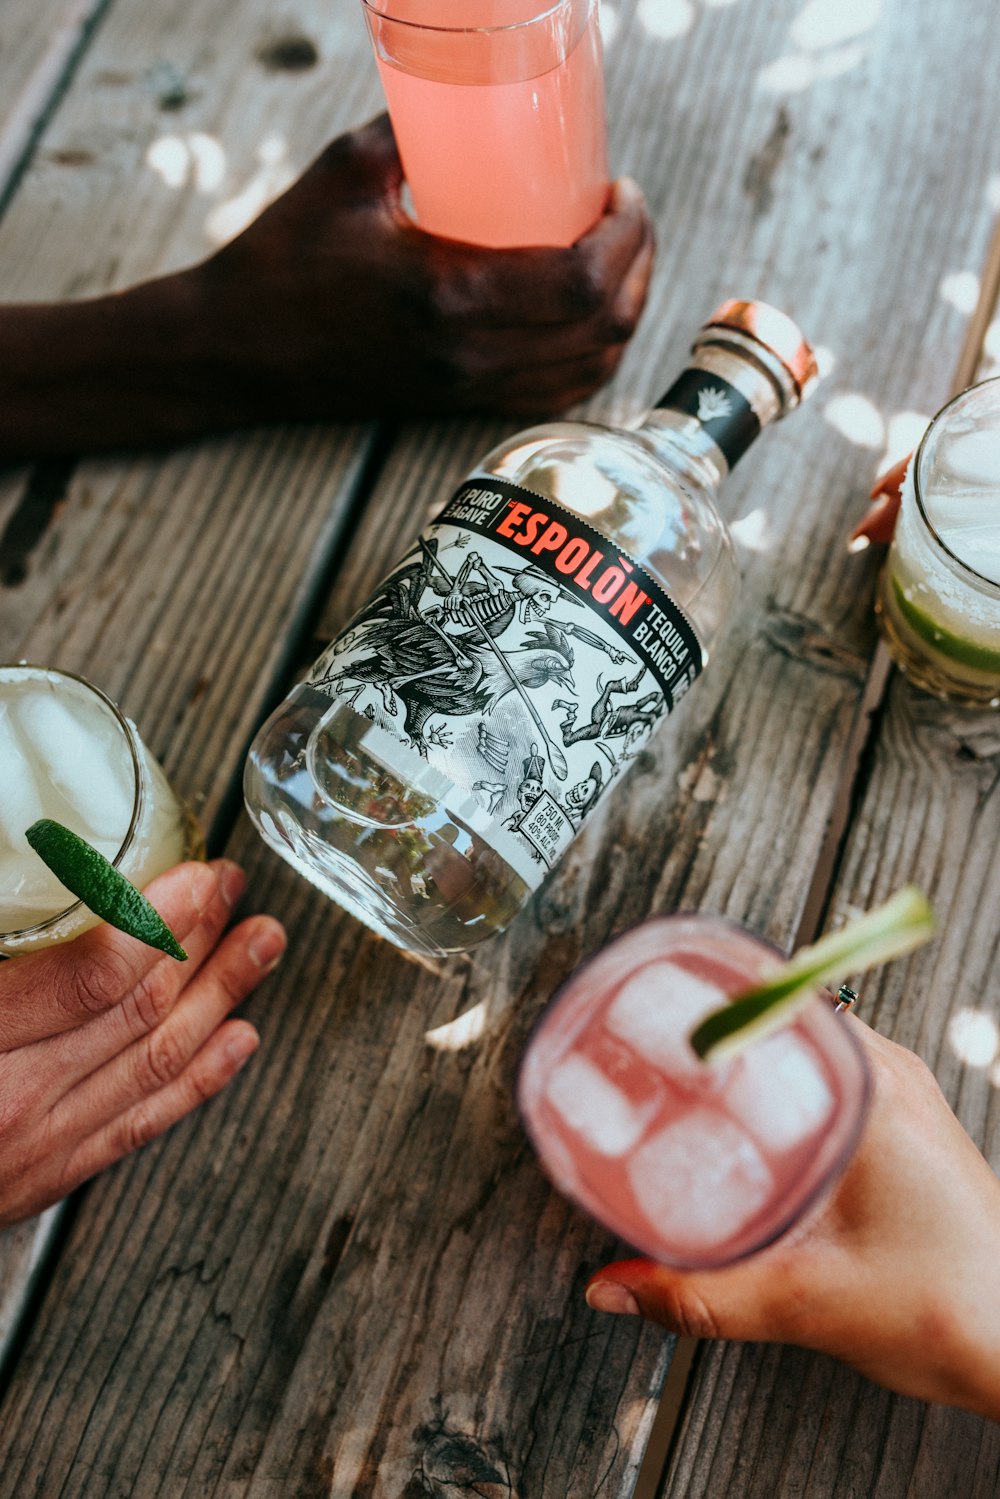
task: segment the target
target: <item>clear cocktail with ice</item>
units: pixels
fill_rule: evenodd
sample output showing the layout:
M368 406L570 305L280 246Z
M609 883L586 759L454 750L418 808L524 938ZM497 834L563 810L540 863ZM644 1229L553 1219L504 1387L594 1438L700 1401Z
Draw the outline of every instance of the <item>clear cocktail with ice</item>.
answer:
M172 790L162 770L142 743L134 725L96 688L72 674L23 664L0 666L0 952L13 955L74 937L98 920L85 906L75 900L28 845L24 831L40 818L52 818L79 834L113 862L123 875L139 887L199 849L200 839L194 820Z
M1000 378L969 388L943 409L930 425L907 471L895 533L880 582L878 605L880 627L893 658L916 684L938 695L971 705L1000 706Z
M687 1037L699 1022L733 995L764 978L780 961L771 945L718 917L679 915L652 920L616 940L576 972L559 991L537 1026L521 1063L517 1091L520 1114L549 1176L563 1193L636 1248L665 1263L699 1269L728 1263L770 1242L794 1223L834 1180L854 1149L863 1123L869 1088L865 1059L845 1020L818 993L788 1025L752 1042L732 1059L707 1066L692 1051Z

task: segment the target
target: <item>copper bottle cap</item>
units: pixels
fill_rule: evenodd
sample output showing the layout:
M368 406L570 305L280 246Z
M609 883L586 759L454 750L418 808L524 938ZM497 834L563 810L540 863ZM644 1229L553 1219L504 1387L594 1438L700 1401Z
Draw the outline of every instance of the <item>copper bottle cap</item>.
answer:
M737 330L748 338L763 346L782 366L793 381L799 400L807 394L818 374L815 355L796 323L786 314L764 302L755 300L728 299L706 321L705 328L724 327Z

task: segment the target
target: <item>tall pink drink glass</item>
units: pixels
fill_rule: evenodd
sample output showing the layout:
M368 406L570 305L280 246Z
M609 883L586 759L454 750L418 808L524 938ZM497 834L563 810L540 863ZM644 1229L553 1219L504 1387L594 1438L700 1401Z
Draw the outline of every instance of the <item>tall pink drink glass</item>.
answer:
M636 1248L662 1262L686 1268L707 1268L730 1263L769 1243L794 1224L834 1181L858 1143L870 1086L864 1056L844 1019L818 994L790 1025L754 1042L731 1061L708 1067L695 1056L686 1037L706 1014L774 968L778 957L772 946L719 917L680 915L652 920L616 940L570 977L545 1012L524 1054L517 1086L520 1114L548 1174L563 1193Z
M432 0L362 0L416 218L424 229L446 237L493 247L569 245L598 220L607 198L608 178L603 74L597 0Z

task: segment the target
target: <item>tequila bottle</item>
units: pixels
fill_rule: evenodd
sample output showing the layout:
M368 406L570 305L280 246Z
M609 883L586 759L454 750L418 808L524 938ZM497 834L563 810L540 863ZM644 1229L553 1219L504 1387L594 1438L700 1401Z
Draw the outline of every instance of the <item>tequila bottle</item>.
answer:
M266 842L337 902L404 950L429 956L466 950L504 929L565 850L596 803L702 671L734 607L738 577L731 541L713 500L721 480L764 427L796 406L815 374L813 354L790 318L760 302L729 301L699 330L688 366L635 431L562 420L526 430L492 450L264 726L251 747L243 783L249 812Z

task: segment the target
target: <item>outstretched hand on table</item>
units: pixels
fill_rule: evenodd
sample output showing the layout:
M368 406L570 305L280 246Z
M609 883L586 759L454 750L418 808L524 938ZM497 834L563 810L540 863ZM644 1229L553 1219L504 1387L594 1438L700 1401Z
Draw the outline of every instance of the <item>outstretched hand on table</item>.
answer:
M1000 1238L1000 1183L950 1110L929 1069L913 1054L845 1015L865 1046L875 1079L873 1105L859 1149L824 1208L799 1229L733 1267L707 1272L680 1272L643 1260L626 1261L601 1269L588 1284L587 1300L597 1310L640 1313L677 1332L700 1337L792 1343L833 1354L878 1383L905 1395L962 1407L1000 1421L1000 1296L995 1268Z
M570 248L482 249L421 232L401 206L402 169L385 115L333 142L295 184L238 237L198 266L87 302L0 307L0 459L175 442L216 430L258 422L480 412L525 417L556 413L588 396L613 374L644 305L653 259L653 232L640 190L626 178L612 186L606 211L594 228Z
M239 867L227 861L180 864L151 883L146 893L189 953L188 962L178 962L103 924L69 942L0 963L0 1227L34 1215L116 1160L143 1145L223 1088L257 1049L258 1035L249 1022L227 1018L281 957L286 941L280 924L269 916L253 916L222 935L245 882Z

